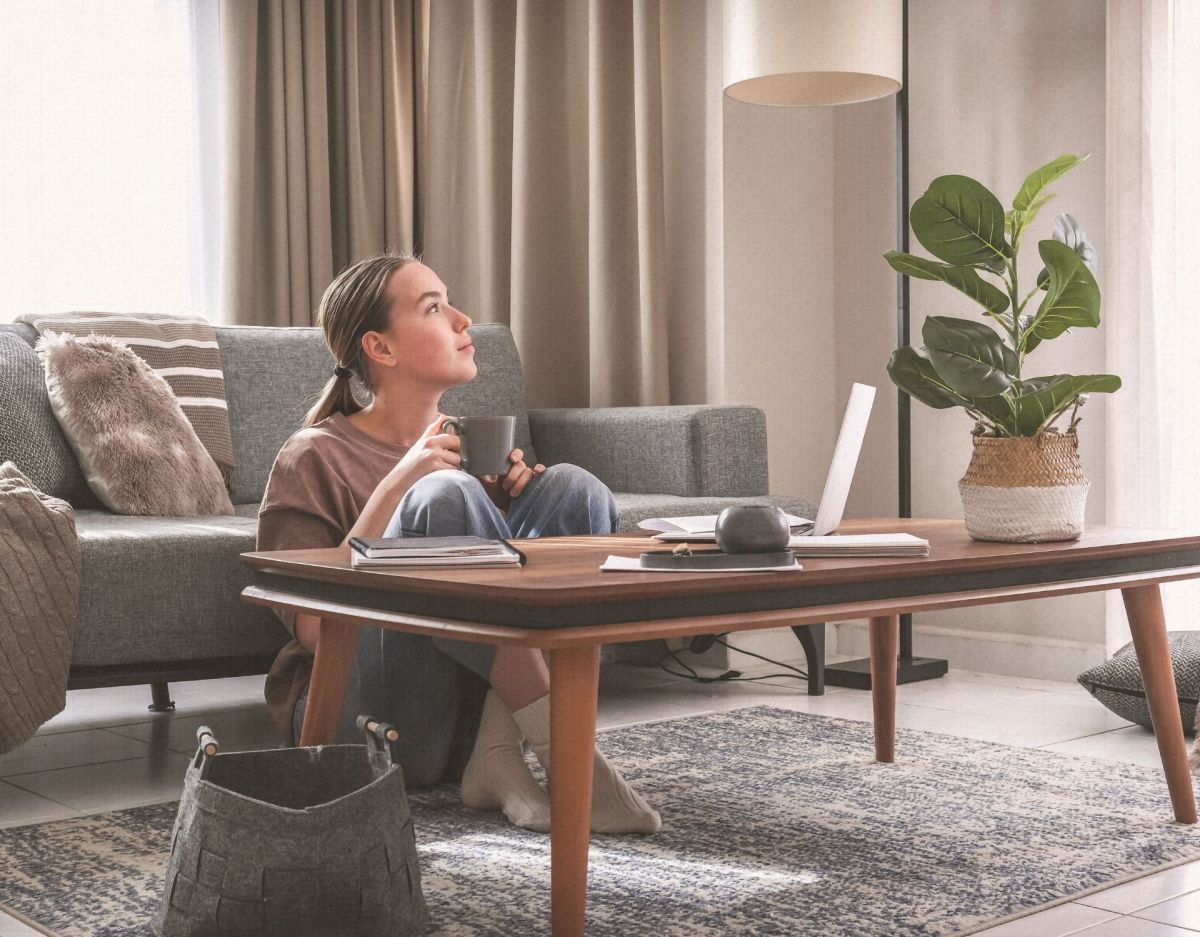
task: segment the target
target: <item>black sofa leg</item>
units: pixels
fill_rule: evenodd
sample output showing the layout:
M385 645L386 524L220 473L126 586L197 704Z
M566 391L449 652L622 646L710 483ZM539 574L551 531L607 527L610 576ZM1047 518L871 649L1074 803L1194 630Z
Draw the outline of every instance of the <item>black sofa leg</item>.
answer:
M147 709L152 712L169 712L175 710L175 703L170 698L168 682L151 682L152 702Z
M825 622L809 625L801 625L791 627L802 646L806 656L808 677L808 695L823 695L825 691Z

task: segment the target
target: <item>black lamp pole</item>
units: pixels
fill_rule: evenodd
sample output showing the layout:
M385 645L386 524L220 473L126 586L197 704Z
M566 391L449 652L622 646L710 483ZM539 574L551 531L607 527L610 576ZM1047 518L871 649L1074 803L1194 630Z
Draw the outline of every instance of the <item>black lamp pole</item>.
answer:
M902 54L901 87L896 96L897 241L900 252L909 252L908 123L908 0L902 0ZM902 518L912 518L911 491L911 396L897 388L898 448L898 515ZM910 683L946 675L948 664L946 660L912 656L912 615L900 615L899 653L897 683ZM870 690L870 658L864 658L826 666L826 682L830 685ZM909 278L897 273L897 306L896 315L898 348L910 345Z

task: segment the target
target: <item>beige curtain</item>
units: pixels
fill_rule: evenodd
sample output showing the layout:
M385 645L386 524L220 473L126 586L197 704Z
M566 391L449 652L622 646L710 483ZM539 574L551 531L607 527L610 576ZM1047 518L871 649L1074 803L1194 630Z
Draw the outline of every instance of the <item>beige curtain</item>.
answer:
M220 4L223 140L221 294L224 321L266 325L309 325L322 292L336 273L354 260L386 249L410 250L415 242L417 155L422 116L424 0L303 0L234 0Z
M720 0L438 0L430 10L428 172L423 175L424 256L448 284L453 301L477 320L510 323L521 352L532 406L641 405L720 398L721 273Z
M1200 318L1194 312L1200 277L1194 249L1200 234L1200 123L1194 118L1200 89L1200 5L1190 0L1108 0L1107 9L1107 101L1106 182L1108 256L1101 329L1106 335L1107 370L1122 377L1123 387L1108 401L1107 521L1115 525L1200 529L1200 439L1194 429L1200 394L1196 379L1197 350L1200 346ZM1162 590L1168 624L1173 630L1198 629L1194 611L1200 599L1200 584L1176 583ZM1110 604L1108 642L1110 651L1129 639L1124 615L1118 599Z

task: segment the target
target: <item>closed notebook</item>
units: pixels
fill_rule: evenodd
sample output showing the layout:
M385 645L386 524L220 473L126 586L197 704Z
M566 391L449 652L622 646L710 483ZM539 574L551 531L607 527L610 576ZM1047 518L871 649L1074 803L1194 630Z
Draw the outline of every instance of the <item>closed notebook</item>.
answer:
M351 538L351 563L353 567L378 566L496 566L519 565L524 561L523 555L505 541L468 536L445 537L373 538Z
M928 540L903 532L814 536L794 536L789 540L788 549L799 555L808 557L823 556L871 557L926 556L931 552Z

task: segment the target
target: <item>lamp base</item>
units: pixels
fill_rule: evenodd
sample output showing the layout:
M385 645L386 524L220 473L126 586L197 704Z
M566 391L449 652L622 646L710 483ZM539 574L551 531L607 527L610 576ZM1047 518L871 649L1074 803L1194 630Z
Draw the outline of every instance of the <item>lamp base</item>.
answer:
M870 658L864 658L825 665L825 681L827 685L854 689L871 690ZM919 657L898 658L897 685L938 678L946 675L948 668L947 660Z

